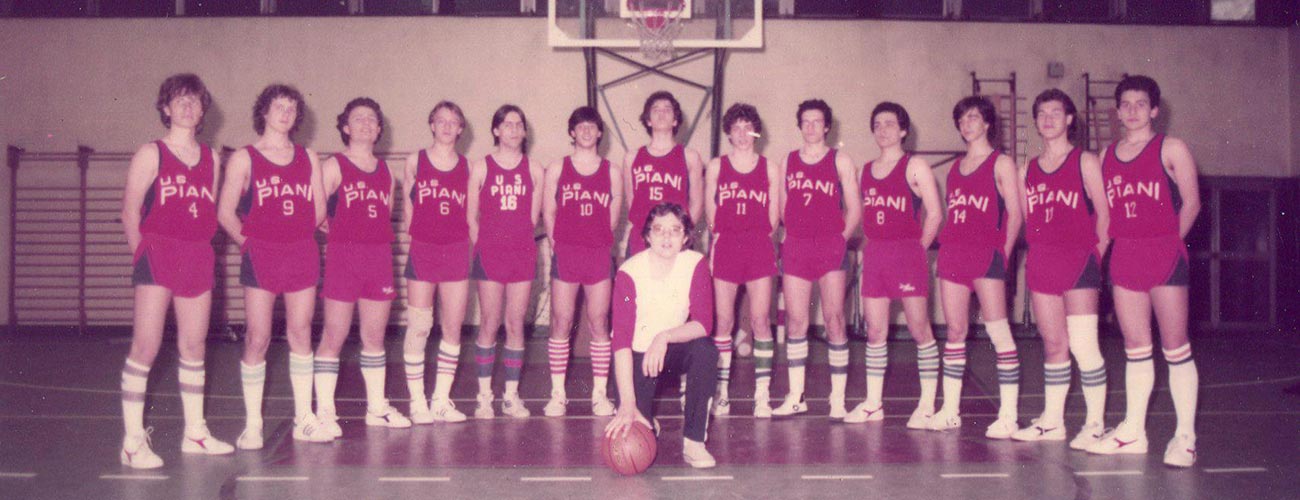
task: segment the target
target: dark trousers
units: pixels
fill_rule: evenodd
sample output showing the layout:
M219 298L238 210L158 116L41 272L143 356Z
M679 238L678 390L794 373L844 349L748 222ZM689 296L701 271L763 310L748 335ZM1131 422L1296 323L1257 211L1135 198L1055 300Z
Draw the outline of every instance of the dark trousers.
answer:
M668 344L663 370L658 377L645 377L642 368L644 353L633 351L633 381L638 410L648 419L654 419L653 399L660 380L667 374L687 374L684 415L684 437L702 443L706 438L709 399L713 396L717 386L717 365L719 353L711 338L701 337L686 343Z

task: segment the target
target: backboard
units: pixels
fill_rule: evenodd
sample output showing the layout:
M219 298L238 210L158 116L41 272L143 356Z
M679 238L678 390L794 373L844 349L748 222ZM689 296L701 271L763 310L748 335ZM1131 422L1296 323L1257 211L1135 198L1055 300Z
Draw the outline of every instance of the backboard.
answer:
M633 49L642 47L642 41L632 20L638 7L666 2L659 0L553 0L548 3L548 44L554 48L584 48ZM681 30L671 42L674 47L684 49L725 48L730 49L757 49L763 46L763 0L685 0L685 7L680 13ZM586 27L591 27L591 33L584 33Z

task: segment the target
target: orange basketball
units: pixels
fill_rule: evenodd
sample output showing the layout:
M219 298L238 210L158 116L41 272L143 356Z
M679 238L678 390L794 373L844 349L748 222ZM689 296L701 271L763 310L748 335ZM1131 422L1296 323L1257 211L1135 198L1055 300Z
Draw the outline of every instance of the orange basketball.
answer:
M622 475L634 475L646 471L654 461L657 451L657 445L656 438L652 430L641 422L634 422L624 436L605 436L601 443L601 453L604 463L613 471Z

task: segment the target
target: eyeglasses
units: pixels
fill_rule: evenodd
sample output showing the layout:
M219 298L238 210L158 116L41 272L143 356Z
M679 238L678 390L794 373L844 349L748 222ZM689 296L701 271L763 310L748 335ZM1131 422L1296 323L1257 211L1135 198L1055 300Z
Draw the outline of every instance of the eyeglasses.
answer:
M662 226L664 225L651 225L651 234L655 236L664 237L668 236L679 237L684 235L684 227L680 225Z

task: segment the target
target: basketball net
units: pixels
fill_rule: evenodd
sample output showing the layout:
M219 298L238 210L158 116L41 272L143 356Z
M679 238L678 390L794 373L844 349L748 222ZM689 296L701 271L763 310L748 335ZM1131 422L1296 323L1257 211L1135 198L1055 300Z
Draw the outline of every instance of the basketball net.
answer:
M640 39L640 49L643 56L651 60L660 61L671 58L674 53L673 41L682 30L684 18L682 16L687 2L679 2L677 9L654 9L634 10L628 22L637 32Z

